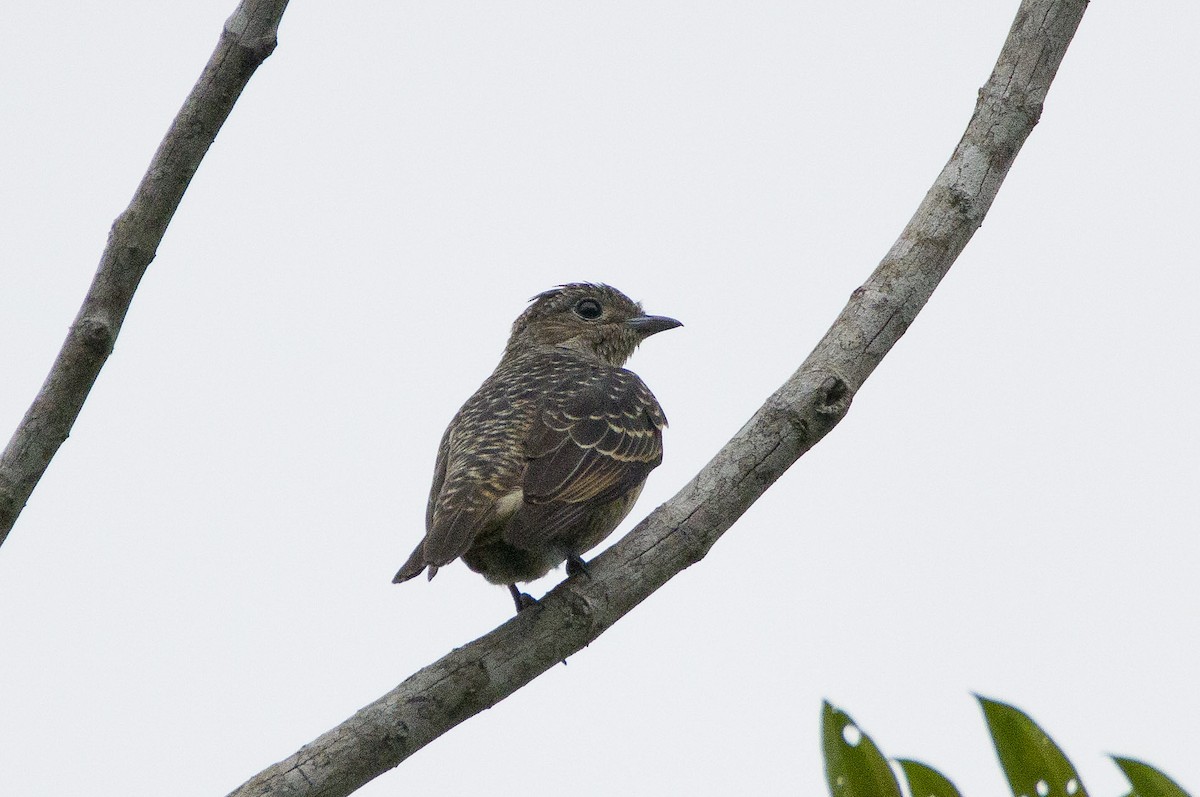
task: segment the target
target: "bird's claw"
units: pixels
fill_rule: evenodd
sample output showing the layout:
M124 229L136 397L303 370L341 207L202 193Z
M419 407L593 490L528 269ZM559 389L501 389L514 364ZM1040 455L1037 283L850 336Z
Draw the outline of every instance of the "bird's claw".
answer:
M566 561L566 571L568 576L574 576L581 573L590 577L591 574L587 564L578 554L571 554Z
M538 605L539 601L530 595L519 590L515 584L509 584L509 590L515 604L518 614L525 609Z

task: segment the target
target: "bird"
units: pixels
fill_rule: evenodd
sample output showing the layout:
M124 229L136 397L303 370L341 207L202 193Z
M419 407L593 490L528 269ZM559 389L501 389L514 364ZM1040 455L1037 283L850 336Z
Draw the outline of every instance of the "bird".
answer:
M402 584L425 571L431 580L440 569L457 559L492 583L507 586L519 613L538 602L515 585L540 578L565 562L568 576L589 572L582 556L607 538L633 507L650 472L661 463L666 416L654 395L636 374L622 367L644 338L683 325L672 317L645 314L641 305L607 284L581 282L564 284L538 294L515 321L498 366L451 420L440 441L426 513L426 534L392 580Z

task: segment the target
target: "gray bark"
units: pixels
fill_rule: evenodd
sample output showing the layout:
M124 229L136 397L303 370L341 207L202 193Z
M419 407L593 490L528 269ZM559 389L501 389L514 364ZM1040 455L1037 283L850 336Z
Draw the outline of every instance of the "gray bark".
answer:
M571 577L531 608L488 634L444 656L283 761L264 770L232 793L233 797L345 795L392 767L459 723L492 706L589 643L678 572L702 559L718 538L794 462L820 440L844 417L856 392L907 329L984 218L1014 158L1038 120L1046 93L1086 8L1086 0L1024 0L992 74L979 93L976 109L955 151L903 232L866 283L854 291L847 306L799 369L690 483L588 566L592 577Z
M60 445L65 441L101 369L110 354L134 294L193 175L251 76L276 47L276 32L288 0L243 0L226 22L216 48L156 152L128 208L115 220L93 282L41 389L0 456L0 546L4 541Z

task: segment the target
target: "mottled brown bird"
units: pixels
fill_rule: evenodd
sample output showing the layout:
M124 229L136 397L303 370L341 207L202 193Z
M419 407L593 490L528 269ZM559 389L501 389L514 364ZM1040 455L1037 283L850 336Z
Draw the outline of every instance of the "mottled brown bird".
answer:
M541 577L566 560L568 574L587 570L581 556L608 536L632 508L650 471L661 463L665 416L655 397L637 375L621 367L645 337L682 325L672 318L644 314L640 305L608 285L574 282L539 294L515 321L500 364L451 421L440 442L426 515L426 535L392 581L402 583L428 569L429 578L458 557L492 583L508 585L519 610L534 601L514 585Z

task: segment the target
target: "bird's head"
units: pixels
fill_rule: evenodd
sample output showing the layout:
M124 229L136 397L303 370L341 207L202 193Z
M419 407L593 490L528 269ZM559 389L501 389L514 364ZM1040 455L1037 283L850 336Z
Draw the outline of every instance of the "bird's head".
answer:
M641 341L655 333L680 326L681 322L669 317L646 315L640 305L610 286L590 283L573 283L556 287L533 297L530 306L515 320L505 354L513 354L532 346L549 345L572 349L614 366L621 366L632 354Z

